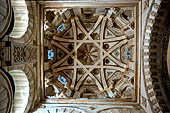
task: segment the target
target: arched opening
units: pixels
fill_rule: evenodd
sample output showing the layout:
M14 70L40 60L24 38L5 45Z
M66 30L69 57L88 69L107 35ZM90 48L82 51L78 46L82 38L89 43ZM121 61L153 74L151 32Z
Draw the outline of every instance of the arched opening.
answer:
M5 71L1 66L0 68L0 113L9 113L11 110L13 100L13 96L14 88L13 80L10 75L10 74Z
M11 33L10 34L11 37L14 38L20 38L24 35L27 30L28 24L28 19L29 21L28 14L27 5L25 0L18 0L20 1L16 0L11 0L12 3L11 4L13 8L14 14L14 18L15 16L14 21L14 27Z
M145 84L146 89L149 102L150 106L151 106L152 112L161 112L165 113L165 112L169 113L170 108L169 104L170 100L168 94L169 96L169 79L167 69L167 63L166 59L168 44L168 34L167 30L168 24L166 18L169 19L168 16L169 9L170 3L169 5L169 0L165 0L163 1L156 1L154 2L152 7L149 14L148 13L147 23L145 27L144 33L143 50L143 69Z
M16 88L15 92L13 104L12 111L12 113L24 113L26 107L28 102L29 92L29 82L25 73L21 70L13 70L9 72L12 76L14 80L15 86L15 90Z
M1 0L0 3L0 42L5 36L5 35L9 34L11 31L12 28L13 30L13 20L12 22L13 18L13 15L14 17L12 10L10 0Z

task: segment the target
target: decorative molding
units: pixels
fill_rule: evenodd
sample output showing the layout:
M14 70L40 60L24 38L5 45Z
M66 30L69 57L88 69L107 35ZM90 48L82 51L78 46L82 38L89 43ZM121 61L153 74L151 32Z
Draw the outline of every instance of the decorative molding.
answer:
M141 99L141 103L146 109L147 107L147 99L146 98L142 96Z
M151 8L148 14L146 26L145 24L144 32L143 48L143 70L145 82L145 85L148 98L149 103L153 113L162 113L164 112L164 108L162 108L161 104L158 97L156 96L162 95L158 92L160 91L156 89L159 84L155 84L153 83L158 83L158 79L156 75L157 75L157 62L156 57L157 59L157 52L156 54L157 49L155 48L159 47L157 45L157 37L160 36L160 30L159 31L159 33L154 31L158 31L159 30L157 29L162 29L161 27L164 23L164 19L158 18L156 18L159 10L165 10L163 9L159 9L162 2L161 0L154 0L151 4ZM165 4L169 2L164 0ZM167 14L163 14L165 18L166 15ZM159 26L154 26L157 24ZM166 13L166 10L165 11Z
M37 47L32 45L17 43L10 43L12 44L11 47L11 53L12 61L12 65L20 64L33 63L37 62Z
M144 9L142 10L144 10L149 7L149 4L150 0L144 0Z
M123 108L108 108L110 109L102 110L99 112L96 113L146 113L143 109L139 109L131 108L133 109Z

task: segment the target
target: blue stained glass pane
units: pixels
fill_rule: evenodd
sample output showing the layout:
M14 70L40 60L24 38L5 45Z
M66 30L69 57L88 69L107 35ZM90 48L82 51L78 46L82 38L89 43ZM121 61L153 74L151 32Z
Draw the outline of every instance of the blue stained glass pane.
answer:
M127 59L130 59L131 57L131 50L127 48L126 47L125 52L124 54Z
M131 51L129 49L127 52L126 50L126 55L128 59L131 58Z
M63 23L57 28L57 32L58 30L59 32L64 30L65 28L65 24Z
M52 50L48 50L48 58L49 60L53 60L54 54L53 50L51 49Z
M66 86L67 82L65 78L64 77L59 75L58 77L58 81L65 86Z

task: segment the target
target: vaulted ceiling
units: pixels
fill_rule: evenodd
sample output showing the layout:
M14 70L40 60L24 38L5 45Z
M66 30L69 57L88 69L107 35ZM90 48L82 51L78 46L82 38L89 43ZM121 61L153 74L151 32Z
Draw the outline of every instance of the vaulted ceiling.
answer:
M137 63L136 56L137 58L136 51L137 47L136 42L138 37L135 36L136 26L135 28L136 19L134 22L134 7L125 7L123 8L117 7L113 8L73 8L69 9L65 8L59 9L46 9L44 13L45 13L44 22L44 38L45 54L45 63L49 65L45 65L45 80L46 96L53 96L57 98L78 98L101 99L112 98L116 100L123 99L135 100L138 97L134 96L137 94L136 89L137 76L136 74L138 69L134 67ZM55 92L53 94L50 92Z
M115 0L111 1L76 1L72 2L68 1L18 1L12 1L14 14L10 13L15 18L14 27L11 32L3 33L3 40L0 42L2 50L0 54L1 64L5 70L10 72L15 81L16 87L16 92L27 92L24 90L21 91L18 75L22 72L23 81L25 80L29 89L29 97L23 99L29 100L25 102L23 110L26 113L31 112L40 113L44 112L53 113L109 113L127 113L131 112L138 113L168 113L170 108L169 103L169 80L167 62L168 41L169 39L168 0L161 1L159 0L146 0L142 1L132 0L122 0L119 2ZM16 100L22 97L15 97L14 107L19 104ZM15 108L15 111L20 110Z

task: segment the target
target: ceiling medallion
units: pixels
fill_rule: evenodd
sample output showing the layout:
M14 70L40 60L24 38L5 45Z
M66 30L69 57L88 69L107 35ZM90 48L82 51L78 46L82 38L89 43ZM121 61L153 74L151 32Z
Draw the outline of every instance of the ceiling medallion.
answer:
M77 52L77 58L82 64L87 65L92 65L99 59L100 53L99 49L92 43L86 43L82 44L79 48Z
M45 96L48 98L70 98L77 99L81 98L96 99L109 99L118 100L125 99L134 100L136 87L135 85L136 79L136 65L135 61L136 57L136 44L135 42L136 38L134 30L136 29L134 19L134 10L132 7L122 8L117 7L113 8L77 8L69 9L65 8L57 9L46 9L45 12L46 17L44 17L45 28L44 31L44 45L46 49L53 52L49 59L45 59L44 61L48 61L48 66L43 68L48 68L44 71L45 75Z

